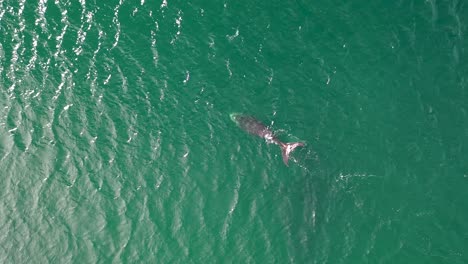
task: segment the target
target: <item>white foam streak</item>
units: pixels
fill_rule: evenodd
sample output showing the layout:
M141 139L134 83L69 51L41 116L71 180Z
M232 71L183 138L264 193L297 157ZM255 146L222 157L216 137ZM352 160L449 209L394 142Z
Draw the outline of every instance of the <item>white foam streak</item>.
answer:
M61 81L56 91L55 90L55 95L53 97L54 102L60 95L66 82L67 78L67 77L69 74L69 70L67 67L61 74ZM60 66L63 67L63 64Z
M7 91L12 92L15 90L16 84L16 75L15 73L17 69L17 63L19 56L18 51L21 45L21 42L17 42L13 48L11 62L9 71L7 72L7 76L12 82L12 84ZM16 28L15 30L15 34L14 38L17 39L18 37L16 33Z
M230 79L232 76L232 72L230 68L230 60L228 60L230 59L226 60L226 67L228 71Z
M99 30L98 37L98 45L96 49L93 53L93 56L90 62L89 70L87 74L86 73L86 78L87 80L91 80L90 87L91 92L92 96L95 96L96 91L97 75L97 71L95 66L97 54L98 54L101 48L102 43L101 40L104 34L102 30Z
M117 70L119 74L119 76L122 82L122 89L126 94L128 90L128 83L127 78L124 73L121 69L119 65L116 65Z
M56 45L56 50L57 48L55 55L54 53L54 57L58 57L58 55L62 53L61 48L63 42L63 38L65 34L68 27L68 23L65 23L64 27L63 28L60 35L56 37L57 44ZM62 23L64 23L63 21L67 21L66 15L66 11L65 10L65 15L63 12L62 14L66 16L63 19L62 17Z
M73 48L73 50L78 57L81 54L83 50L82 46L86 39L87 33L91 28L91 23L93 18L93 14L92 12L88 12L86 9L85 1L84 0L80 0L81 8L82 6L82 11L80 21L81 19L81 24L79 29L77 35L76 47ZM87 28L86 26L87 23Z
M236 30L234 34L232 35L227 35L226 37L231 41L233 40L239 36L239 30L237 27Z
M33 39L31 51L32 52L32 56L27 66L27 68L31 69L35 67L35 63L37 59L37 49L38 41L39 37L37 33L33 32Z
M115 7L114 12L113 22L116 26L117 29L115 34L114 37L114 42L111 48L112 49L116 47L118 43L120 38L121 26L118 18L118 14L121 6L123 2L120 0L118 5Z
M3 0L0 0L0 8L1 6L0 11L0 23L5 13L5 8L3 8Z
M38 7L38 13L40 16L40 17L45 19L45 17L44 16L47 9L47 0L39 0Z
M153 61L155 66L157 66L158 65L159 55L158 51L156 47L157 41L156 36L156 32L159 31L159 26L157 22L155 22L155 30L151 30L151 50L153 54Z
M23 1L19 1L19 5L18 16L21 16L23 13L25 4L25 0Z
M190 72L188 71L186 71L186 76L183 82L185 85L190 79Z
M45 32L47 31L46 26L47 21L45 17L45 15L47 8L47 0L39 0L37 10L37 17L35 21L35 26L40 25L41 28L43 32Z
M106 77L106 81L105 79L103 83L105 85L107 85L112 76L112 74L109 74L107 78Z
M236 186L234 190L234 195L229 208L228 214L223 225L222 233L221 233L223 241L224 240L226 240L227 236L228 229L232 220L232 217L233 213L235 210L238 203L239 195L239 191L241 186L240 181L240 177L241 176L237 175L236 182Z
M182 13L179 9L178 14L178 18L176 18L175 22L177 26L177 31L175 36L171 41L170 43L173 44L174 44L174 43L178 38L178 37L181 33L182 16Z

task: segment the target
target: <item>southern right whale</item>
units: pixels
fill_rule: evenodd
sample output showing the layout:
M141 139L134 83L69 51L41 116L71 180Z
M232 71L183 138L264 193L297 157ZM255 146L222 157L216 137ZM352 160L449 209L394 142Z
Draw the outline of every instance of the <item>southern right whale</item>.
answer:
M282 157L284 162L287 167L290 153L296 148L300 146L304 146L304 143L299 142L285 143L280 141L269 128L262 123L258 120L251 116L237 113L231 113L230 117L239 127L251 134L256 135L265 139L269 143L273 143L277 145L281 148L282 152Z

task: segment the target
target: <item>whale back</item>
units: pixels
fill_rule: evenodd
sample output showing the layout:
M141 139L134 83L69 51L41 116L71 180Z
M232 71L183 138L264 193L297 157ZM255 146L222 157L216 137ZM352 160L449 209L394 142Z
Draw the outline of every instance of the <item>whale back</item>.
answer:
M261 122L255 118L251 116L236 116L236 121L241 128L251 134L257 135L261 137L270 136L272 135L272 132Z

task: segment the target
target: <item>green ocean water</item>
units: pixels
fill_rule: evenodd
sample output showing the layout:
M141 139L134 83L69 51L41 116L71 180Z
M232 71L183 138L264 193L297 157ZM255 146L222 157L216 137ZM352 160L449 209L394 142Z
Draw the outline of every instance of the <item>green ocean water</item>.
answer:
M0 263L468 263L468 39L468 3L464 1L237 1L104 1L0 0ZM235 111L252 115L271 127L284 142L301 141L307 144L294 152L288 168L282 162L280 148L240 130L228 116Z

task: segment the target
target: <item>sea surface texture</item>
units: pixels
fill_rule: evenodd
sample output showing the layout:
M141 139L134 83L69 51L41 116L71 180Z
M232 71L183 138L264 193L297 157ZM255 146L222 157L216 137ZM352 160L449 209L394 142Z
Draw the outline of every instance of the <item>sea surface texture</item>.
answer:
M468 263L468 4L467 0L349 1L263 1L241 0L206 1L140 0L0 0L0 263L386 263ZM282 161L280 148L242 130L230 118L231 112L252 115L269 127L284 142L303 142L307 145L292 152L288 168Z

